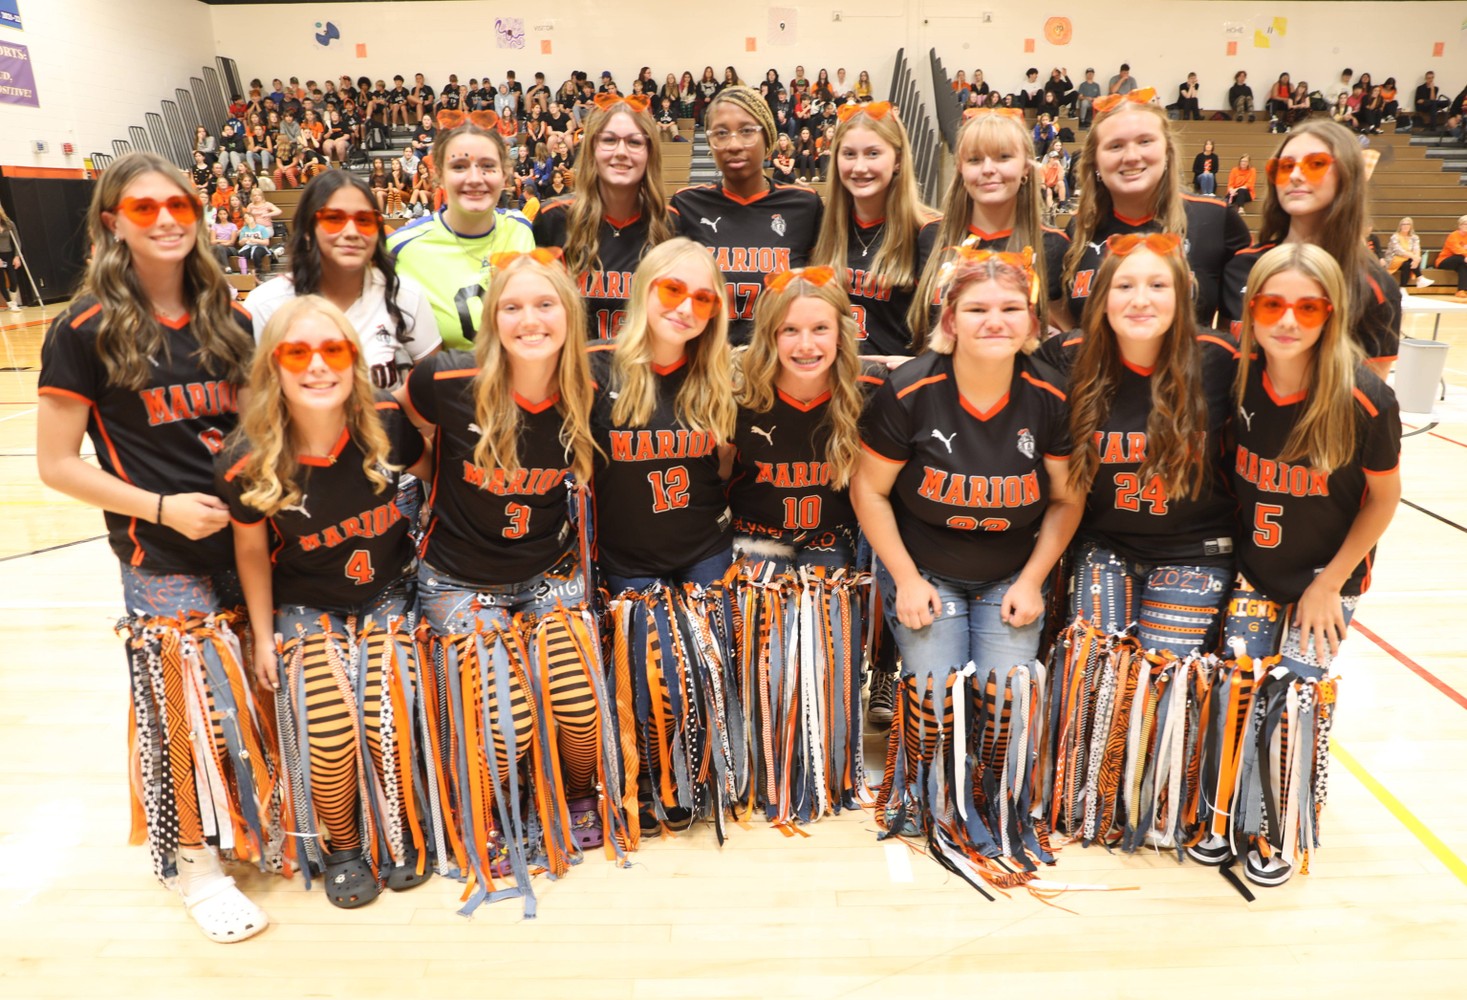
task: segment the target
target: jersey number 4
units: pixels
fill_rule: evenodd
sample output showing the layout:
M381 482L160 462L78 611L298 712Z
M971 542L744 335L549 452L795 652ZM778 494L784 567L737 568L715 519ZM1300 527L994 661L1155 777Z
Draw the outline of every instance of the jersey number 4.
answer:
M660 513L687 507L689 502L689 475L686 467L680 465L670 467L663 471L653 471L646 474L653 491L653 512Z
M364 586L372 582L375 577L375 571L372 564L370 552L365 549L357 549L352 552L344 568L345 575L358 585Z
M1165 490L1159 478L1153 476L1143 489L1138 473L1123 472L1115 475L1116 492L1115 509L1135 512L1140 510L1143 502L1149 505L1151 515L1166 515L1168 508L1168 502Z

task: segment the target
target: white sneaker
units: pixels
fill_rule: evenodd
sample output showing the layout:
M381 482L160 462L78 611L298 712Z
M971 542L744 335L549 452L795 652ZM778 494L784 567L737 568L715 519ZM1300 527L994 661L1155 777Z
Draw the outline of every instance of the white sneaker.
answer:
M1434 279L1419 276L1416 280L1416 284L1415 287L1424 288L1434 284ZM12 309L16 308L13 304Z
M8 308L12 312L21 312L23 307L19 303L18 301L11 301Z

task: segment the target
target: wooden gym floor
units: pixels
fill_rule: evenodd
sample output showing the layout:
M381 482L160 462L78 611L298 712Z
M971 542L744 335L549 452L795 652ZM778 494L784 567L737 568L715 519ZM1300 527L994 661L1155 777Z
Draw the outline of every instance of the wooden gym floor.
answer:
M1405 501L1380 548L1379 570L1337 667L1344 678L1323 838L1311 872L1246 903L1215 871L1152 853L1128 856L1068 845L1047 877L1125 891L1070 892L1051 907L1024 893L990 902L904 846L878 844L869 813L843 814L789 840L769 828L737 829L721 851L708 829L649 843L627 871L593 858L560 883L539 883L540 917L524 922L517 901L486 905L471 920L455 915L460 886L440 879L357 911L336 910L316 891L241 869L234 874L274 921L260 938L228 948L204 940L173 896L153 881L145 848L127 846L126 687L120 646L111 629L121 609L115 562L102 538L101 515L40 486L34 465L35 392L43 313L0 315L0 651L0 993L7 997L501 997L943 997L987 993L1111 997L1282 995L1461 997L1467 964L1467 657L1452 638L1467 597L1467 310L1442 318L1441 338L1451 344L1446 399L1431 416L1406 414ZM1406 332L1430 337L1432 318L1412 315ZM879 780L883 740L868 742L868 757Z

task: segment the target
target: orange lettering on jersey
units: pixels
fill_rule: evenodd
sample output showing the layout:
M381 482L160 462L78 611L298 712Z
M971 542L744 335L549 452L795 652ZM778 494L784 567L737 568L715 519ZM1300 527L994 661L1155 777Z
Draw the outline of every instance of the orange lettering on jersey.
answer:
M1240 477L1253 484L1262 492L1279 493L1300 497L1329 495L1328 474L1322 471L1303 466L1262 458L1240 444L1237 449L1235 471Z
M891 290L890 285L880 281L875 273L863 270L847 268L851 296L879 301L891 301Z
M1097 431L1094 437L1101 464L1136 464L1145 462L1147 435L1143 432L1122 433L1118 432L1102 432Z
M718 445L717 436L709 432L695 432L684 429L673 431L622 431L614 430L610 432L612 460L628 462L689 458L701 458L713 453Z
M182 420L237 412L237 398L234 385L216 380L149 388L138 391L145 406L150 427Z
M1075 276L1075 282L1072 294L1072 298L1083 298L1088 297L1090 293L1091 283L1095 272L1092 270L1078 271Z
M820 462L769 463L756 461L757 470L755 483L769 485L776 489L796 489L811 486L824 486L830 483L831 468L829 463Z
M1040 490L1036 471L1019 476L998 476L956 475L924 465L922 482L918 489L918 494L932 501L952 506L967 507L1022 507L1040 502Z
M544 495L560 485L564 480L567 470L559 469L517 469L507 475L503 469L486 470L466 460L463 464L463 475L464 481L477 488L496 495Z
M322 547L335 547L352 538L370 538L382 536L395 524L405 518L395 503L389 502L344 520L321 531L302 536L298 543L303 551L310 552Z

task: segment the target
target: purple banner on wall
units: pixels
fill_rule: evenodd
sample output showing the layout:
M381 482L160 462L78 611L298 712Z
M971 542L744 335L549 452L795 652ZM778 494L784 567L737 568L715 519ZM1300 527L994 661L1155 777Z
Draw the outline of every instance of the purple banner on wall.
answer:
M0 0L0 25L20 29L24 28L18 6L19 0Z
M39 100L36 92L29 52L26 46L12 43L0 43L0 102L35 107L39 107Z

